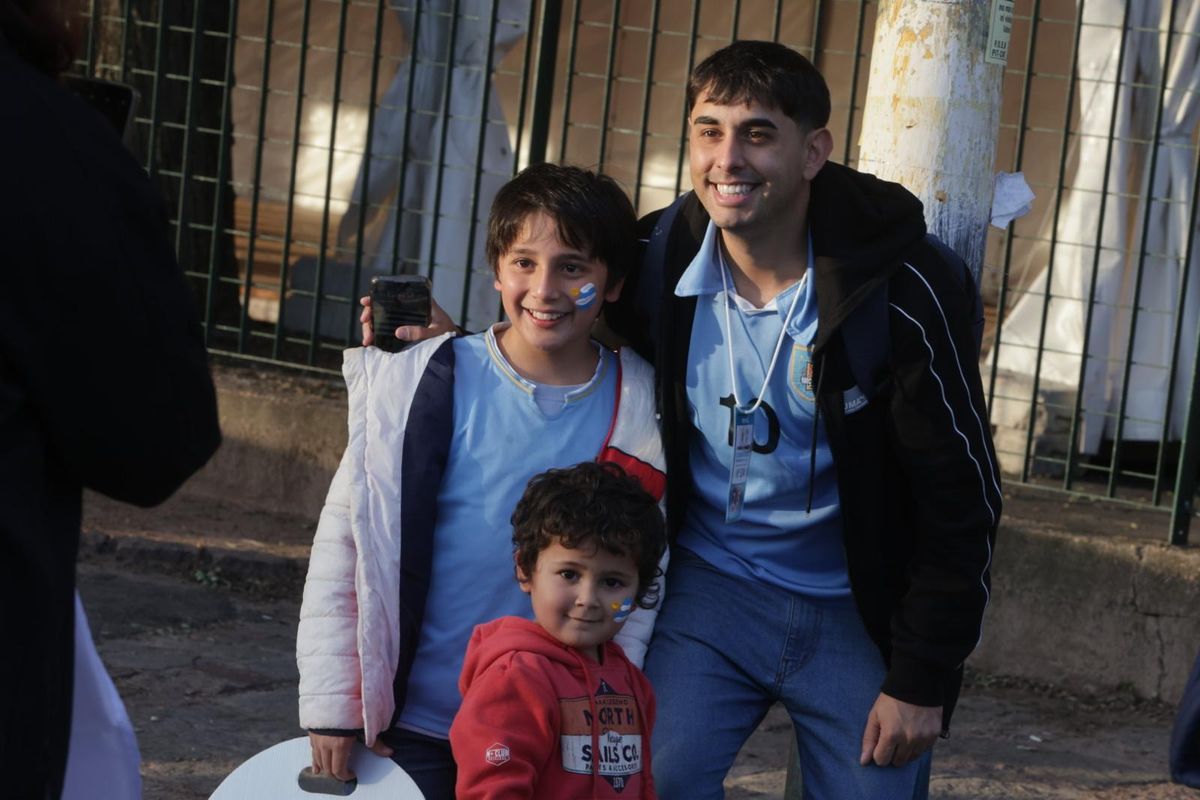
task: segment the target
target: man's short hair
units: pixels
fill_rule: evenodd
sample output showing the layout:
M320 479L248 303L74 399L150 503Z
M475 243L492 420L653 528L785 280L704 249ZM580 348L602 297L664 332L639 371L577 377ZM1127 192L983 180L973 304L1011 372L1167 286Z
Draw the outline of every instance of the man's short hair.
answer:
M489 216L485 255L495 271L500 256L512 247L529 216L542 211L557 223L557 235L562 242L605 264L608 276L606 290L625 276L636 258L636 213L627 195L612 178L577 167L543 163L527 167L501 188L494 199Z
M707 97L712 102L722 105L746 104L754 102L779 110L809 131L822 128L828 124L831 105L829 89L822 75L807 58L786 46L770 41L743 40L735 42L711 54L693 69L687 85L687 110L690 115L697 102Z
M659 600L658 564L666 547L665 523L659 506L638 481L619 466L609 462L584 462L568 468L547 470L531 479L511 518L516 565L525 576L533 575L539 554L557 540L567 549L600 548L617 555L631 555L637 567L638 585L634 601L642 608L653 608Z

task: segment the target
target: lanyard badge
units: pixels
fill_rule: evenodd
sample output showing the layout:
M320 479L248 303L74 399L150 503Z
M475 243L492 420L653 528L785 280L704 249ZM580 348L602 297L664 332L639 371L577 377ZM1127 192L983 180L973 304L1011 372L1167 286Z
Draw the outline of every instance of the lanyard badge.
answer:
M745 497L745 489L748 479L750 458L754 441L754 433L753 412L737 408L734 412L734 449L725 516L725 523L735 522L741 518Z
M803 291L803 285L808 276L807 267L799 282L781 327L758 397L750 407L744 408L738 399L736 371L734 365L732 336L733 332L729 309L733 294L730 289L728 271L723 252L719 246L717 250L718 267L722 281L722 305L724 310L726 349L728 355L731 392L735 402L734 415L734 448L727 499L725 522L730 523L740 520L745 502L745 490L748 478L750 458L754 442L754 415L763 402L791 320ZM808 265L812 264L813 257L811 235L808 244Z

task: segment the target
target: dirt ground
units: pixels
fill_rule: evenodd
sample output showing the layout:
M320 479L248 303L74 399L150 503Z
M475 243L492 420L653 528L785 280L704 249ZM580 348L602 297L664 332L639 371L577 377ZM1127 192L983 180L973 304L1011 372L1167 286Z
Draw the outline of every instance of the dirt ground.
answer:
M273 599L260 584L235 585L211 569L155 571L108 554L86 552L79 569L81 591L99 649L125 700L140 740L146 798L205 798L242 760L271 745L301 734L296 722L294 642L298 605L295 595ZM953 737L937 744L931 794L937 800L1083 800L1198 800L1200 793L1167 783L1165 757L1171 722L1171 709L1121 694L1090 698L994 676L973 674L957 714ZM776 707L748 742L726 784L728 798L782 797L791 730L785 714Z

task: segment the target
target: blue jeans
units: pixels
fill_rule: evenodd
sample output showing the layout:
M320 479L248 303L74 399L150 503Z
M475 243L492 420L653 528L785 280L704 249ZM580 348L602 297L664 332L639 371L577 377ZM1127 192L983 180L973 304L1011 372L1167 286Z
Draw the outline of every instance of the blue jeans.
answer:
M776 700L785 706L795 725L805 797L823 800L890 800L927 797L930 754L902 768L859 765L861 742L867 719L886 673L882 655L868 635L851 599L817 600L723 573L683 547L673 550L664 599L644 668L657 695L657 717L653 738L653 774L659 796L664 800L723 798L723 781L741 747Z
M387 745L393 748L392 760L408 773L427 800L454 800L457 770L453 758L449 741L428 736L404 729L394 728L382 733L380 737Z

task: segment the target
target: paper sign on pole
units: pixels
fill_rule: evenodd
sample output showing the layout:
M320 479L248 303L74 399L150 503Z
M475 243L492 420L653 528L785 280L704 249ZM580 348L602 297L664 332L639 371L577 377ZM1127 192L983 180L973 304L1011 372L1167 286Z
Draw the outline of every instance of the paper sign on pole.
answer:
M985 61L992 64L1007 65L1008 52L1012 29L1014 5L1014 0L992 0Z

